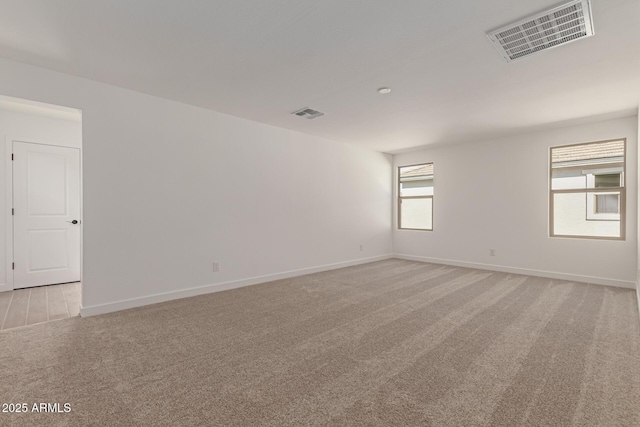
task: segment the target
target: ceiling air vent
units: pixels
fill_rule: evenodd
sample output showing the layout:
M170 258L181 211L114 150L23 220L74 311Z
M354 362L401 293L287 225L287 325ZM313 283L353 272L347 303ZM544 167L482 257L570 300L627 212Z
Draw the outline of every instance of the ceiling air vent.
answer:
M293 112L292 114L297 116L306 118L307 119L314 119L316 118L324 115L324 113L310 108L303 108L303 109Z
M594 34L589 0L575 0L492 31L487 34L506 61L509 62L548 49L590 36Z

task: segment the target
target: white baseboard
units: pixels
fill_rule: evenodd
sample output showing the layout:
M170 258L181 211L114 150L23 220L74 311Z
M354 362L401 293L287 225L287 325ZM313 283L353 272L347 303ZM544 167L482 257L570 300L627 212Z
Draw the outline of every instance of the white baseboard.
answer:
M0 292L4 292L11 291L14 289L8 284L0 284Z
M526 275L573 281L625 288L636 289L636 283L632 281L628 281L579 275L520 268L509 267L497 265L461 261L399 254L395 254L394 258L417 261L479 269Z
M517 274L528 275L618 287L636 289L636 282L538 270L500 266L496 265L400 254L384 255L290 271L274 274L220 283L185 289L92 306L82 307L80 311L82 317L86 317L103 314L183 298L223 291L293 277L378 261L394 258L479 269ZM638 287L637 291L639 314L640 316L640 271L638 271ZM2 286L9 286L0 284L0 292L4 291Z
M362 264L394 258L392 254L377 256L349 261L295 270L274 274L214 284L168 292L92 306L82 307L80 311L82 317L86 317L103 314L172 300L206 294L283 279Z

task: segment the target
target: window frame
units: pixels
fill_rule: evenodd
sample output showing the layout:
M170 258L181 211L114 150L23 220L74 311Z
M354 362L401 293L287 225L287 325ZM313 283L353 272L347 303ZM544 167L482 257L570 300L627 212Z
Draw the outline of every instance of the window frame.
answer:
M401 180L400 173L401 169L409 167L418 166L434 165L434 162L424 162L426 163L421 163L397 166L397 175L396 173L397 181L397 224L398 230L421 231L433 231L434 218L433 215L434 210L433 207L433 195L417 196L401 196ZM431 228L403 228L401 218L402 220L402 199L431 199ZM435 180L435 169L434 171L434 182Z
M548 187L549 191L549 237L556 238L565 238L626 241L626 191L627 137L589 142L550 146L548 155L549 179ZM595 188L573 189L557 189L555 191L552 187L553 173L552 150L555 148L562 148L576 146L580 146L610 142L615 142L618 141L623 141L623 156L621 178L621 183L619 187L601 187ZM619 237L597 236L587 236L556 234L554 224L554 194L585 194L586 198L598 193L616 193L619 192L619 197L620 233Z

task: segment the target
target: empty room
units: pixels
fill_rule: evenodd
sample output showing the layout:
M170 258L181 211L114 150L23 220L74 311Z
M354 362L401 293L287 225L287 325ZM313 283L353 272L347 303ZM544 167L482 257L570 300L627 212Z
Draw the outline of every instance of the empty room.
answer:
M0 426L640 426L640 366L638 164L640 85L640 0L461 0L355 1L0 0L0 134L6 146L0 152Z

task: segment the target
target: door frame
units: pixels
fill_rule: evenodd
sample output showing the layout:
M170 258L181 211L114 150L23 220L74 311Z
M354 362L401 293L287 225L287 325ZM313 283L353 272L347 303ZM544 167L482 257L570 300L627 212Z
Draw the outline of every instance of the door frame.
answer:
M13 264L14 260L14 224L12 211L13 207L13 162L12 158L13 150L13 143L18 142L78 149L79 151L79 187L80 219L83 220L83 181L82 148L62 141L53 141L40 138L18 137L7 134L5 142L5 160L6 164L5 171L5 214L6 268L6 285L0 285L0 292L14 290L14 284ZM83 231L84 227L80 227L80 245L79 249L80 263L80 278L81 284L83 279Z

